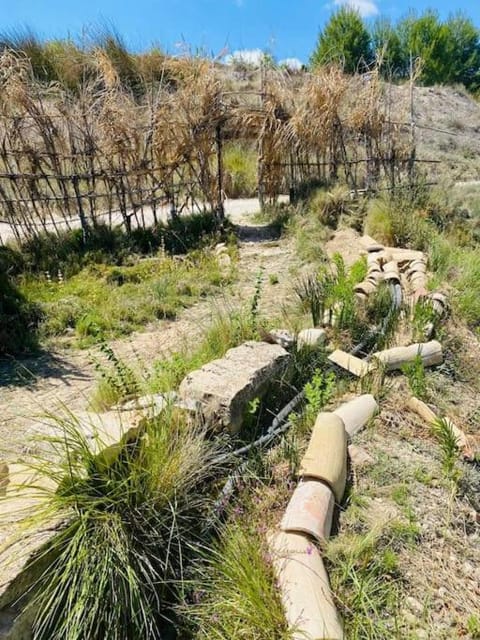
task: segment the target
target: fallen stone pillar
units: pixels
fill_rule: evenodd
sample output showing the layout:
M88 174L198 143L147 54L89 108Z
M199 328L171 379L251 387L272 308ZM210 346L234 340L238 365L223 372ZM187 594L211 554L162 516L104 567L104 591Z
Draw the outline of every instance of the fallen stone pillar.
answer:
M343 422L347 433L350 438L354 436L362 427L369 422L378 411L379 407L373 395L369 394L363 394L344 404L334 410L334 414L340 418Z
M337 502L341 502L345 489L347 473L347 438L343 422L340 417L332 413L323 412L318 414L312 433L309 445L300 465L299 475L304 477L313 478L324 481L333 491Z
M293 533L279 532L269 535L269 547L273 560L273 564L288 625L292 631L292 640L343 640L344 636L341 622L334 604L327 574L319 551L305 536Z
M424 366L433 366L443 363L443 354L441 344L437 341L433 340L426 343L415 343L406 347L396 347L375 353L372 357L382 363L387 371L401 369L404 365L415 361L418 355L420 356Z

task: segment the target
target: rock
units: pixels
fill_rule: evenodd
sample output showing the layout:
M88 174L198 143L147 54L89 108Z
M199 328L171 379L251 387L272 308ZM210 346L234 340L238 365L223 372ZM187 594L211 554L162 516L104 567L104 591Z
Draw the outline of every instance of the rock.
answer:
M298 335L297 340L297 345L299 349L306 347L316 348L325 344L326 340L326 334L325 330L317 328L303 329Z
M421 603L416 599L410 596L409 595L406 599L406 603L411 611L416 613L418 614L422 614L423 612L423 607Z
M221 270L226 270L230 268L232 264L232 261L230 257L227 253L221 253L217 258L217 262Z
M268 332L268 336L272 342L278 344L282 347L286 349L290 349L293 345L295 341L295 338L293 334L287 330L283 329L275 329Z
M219 243L215 246L214 251L217 256L227 251L228 251L226 243L222 243L224 242L220 243Z
M130 411L151 409L154 416L159 414L164 409L175 401L177 395L173 392L166 394L153 394L139 397L129 401L117 407L118 411Z
M185 377L179 388L179 397L184 400L196 400L200 402L203 415L207 423L217 428L226 428L232 433L237 433L241 428L249 402L264 394L271 384L277 384L280 378L286 374L292 356L279 345L250 341L229 350L223 358L215 360L192 372Z
M405 609L404 608L401 612L403 617L407 623L408 622L410 625L414 625L418 624L418 620L416 616L409 611Z
M370 456L366 450L362 448L352 444L348 445L348 452L352 465L356 467L361 467L370 465L374 463L374 459Z

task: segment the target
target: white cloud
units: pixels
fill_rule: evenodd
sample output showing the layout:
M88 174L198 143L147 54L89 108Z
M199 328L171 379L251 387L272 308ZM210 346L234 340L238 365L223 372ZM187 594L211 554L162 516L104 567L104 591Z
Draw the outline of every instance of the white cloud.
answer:
M362 17L368 17L378 15L379 11L378 7L374 0L334 0L333 4L338 7L341 6L347 6L357 10Z
M287 58L278 62L279 66L284 67L292 71L298 71L302 69L303 65L302 61L297 58Z
M250 65L255 66L259 66L264 56L264 52L260 49L244 49L235 51L231 54L225 57L225 63L230 65L236 63L241 63Z

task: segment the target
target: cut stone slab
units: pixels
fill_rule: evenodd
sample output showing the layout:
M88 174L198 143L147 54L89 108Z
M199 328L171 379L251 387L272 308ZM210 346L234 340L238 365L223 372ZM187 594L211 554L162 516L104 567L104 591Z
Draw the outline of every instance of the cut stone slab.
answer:
M287 372L292 357L281 345L250 341L229 350L224 357L213 361L186 376L179 387L179 398L199 401L204 418L208 424L214 427L227 429L232 433L237 433L241 427L250 401L263 395L271 385L277 383Z
M372 371L372 365L365 361L355 356L349 354L341 350L337 349L329 355L328 360L338 366L358 377L363 377Z
M297 340L297 345L299 349L306 347L315 348L319 347L324 345L326 341L326 333L324 329L316 328L308 328L310 329L305 329L299 332Z

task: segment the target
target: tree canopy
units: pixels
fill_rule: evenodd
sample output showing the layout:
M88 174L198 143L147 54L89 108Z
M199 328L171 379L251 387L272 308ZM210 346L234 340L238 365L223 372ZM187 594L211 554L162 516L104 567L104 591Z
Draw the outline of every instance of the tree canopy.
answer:
M347 73L352 73L376 59L384 75L392 79L409 77L411 60L420 64L420 81L427 85L461 83L473 90L480 88L480 31L464 13L457 13L442 22L437 12L429 10L420 15L413 11L394 24L386 18L380 17L368 26L354 9L342 7L332 15L319 35L316 47L311 57L311 63L313 67L334 62L342 65Z
M358 12L346 6L342 6L338 11L334 13L322 32L320 32L316 48L311 57L311 63L314 67L334 62L342 65L347 73L354 73L361 64L368 65L371 61L372 53L370 35Z

